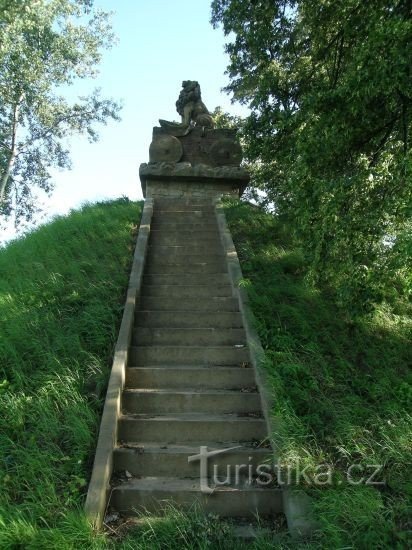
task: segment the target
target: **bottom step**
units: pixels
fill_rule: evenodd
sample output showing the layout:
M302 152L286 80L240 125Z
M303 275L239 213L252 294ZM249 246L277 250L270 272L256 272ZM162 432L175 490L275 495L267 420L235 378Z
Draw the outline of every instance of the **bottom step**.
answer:
M220 487L214 490L213 494L208 495L200 491L199 481L191 479L165 478L151 478L132 479L113 488L109 506L123 515L133 516L145 512L161 513L166 504L172 503L178 507L186 509L197 503L206 513L213 513L223 517L237 516L242 517L254 517L258 513L260 517L274 515L282 512L282 500L281 489L277 487L265 488L252 486L246 487Z

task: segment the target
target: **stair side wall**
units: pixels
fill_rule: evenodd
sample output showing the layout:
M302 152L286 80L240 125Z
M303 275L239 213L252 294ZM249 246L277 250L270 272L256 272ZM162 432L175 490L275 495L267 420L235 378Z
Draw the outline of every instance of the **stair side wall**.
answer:
M91 479L89 485L85 505L85 512L87 517L96 528L100 528L103 522L110 490L110 480L113 469L113 452L117 442L118 430L118 420L121 409L121 397L125 382L125 374L134 322L135 307L139 294L143 276L150 232L150 228L153 211L153 200L148 198L145 202L135 249L124 310L114 355L113 361L100 427Z

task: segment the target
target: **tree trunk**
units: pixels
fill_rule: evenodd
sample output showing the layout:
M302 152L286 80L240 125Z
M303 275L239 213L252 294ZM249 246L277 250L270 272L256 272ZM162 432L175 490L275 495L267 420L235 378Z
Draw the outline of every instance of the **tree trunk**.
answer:
M10 153L6 168L5 169L2 175L0 182L0 206L6 199L6 189L7 185L10 175L16 156L14 152Z
M11 146L9 150L9 155L8 159L7 164L3 173L0 180L0 205L4 203L6 199L6 189L7 185L15 160L17 156L17 146L16 141L17 133L18 121L20 106L24 96L21 94L18 100L14 106L13 113L12 131L11 142Z

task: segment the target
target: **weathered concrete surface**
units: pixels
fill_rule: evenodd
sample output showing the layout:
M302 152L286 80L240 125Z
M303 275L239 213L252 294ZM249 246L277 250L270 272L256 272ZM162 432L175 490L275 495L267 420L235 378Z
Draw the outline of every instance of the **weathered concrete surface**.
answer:
M196 284L179 285L159 284L150 284L152 285L145 284L143 288L144 293L148 296L165 296L184 298L209 297L213 291L215 297L232 297L232 287L227 284L216 284L216 286Z
M189 463L188 458L198 453L203 442L199 441L191 444L167 445L145 442L123 447L119 446L115 449L114 458L114 471L121 472L126 470L136 477L172 477L178 472L184 478L199 479L199 463L194 461ZM254 470L261 464L270 464L272 457L271 450L244 445L239 446L236 442L226 442L225 444L209 441L208 450L224 449L236 447L229 452L223 453L210 458L208 462L208 473L211 477L214 472L214 465L218 467L219 478L225 476L229 465L233 470L237 465L246 464L251 464ZM238 473L244 477L248 475L248 471L242 470Z
M253 368L226 367L222 366L213 367L195 366L171 366L167 364L155 367L151 366L130 368L126 369L126 386L130 388L142 387L149 388L170 388L189 389L210 388L218 389L222 388L244 390L253 390L256 384Z
M197 390L188 389L184 390L162 389L144 389L129 389L123 391L122 406L124 413L129 414L144 413L148 414L185 413L208 413L213 410L216 414L247 413L260 413L260 399L257 391L245 393L234 390Z
M140 477L139 483L126 481L120 485L114 484L110 505L126 515L133 514L133 507L158 508L159 499L171 497L178 505L186 506L199 498L206 510L213 510L223 515L251 515L257 510L262 514L278 512L282 504L279 490L244 487L219 492L215 499L206 499L199 490L189 491L186 485L188 475L195 476L194 485L199 484L198 468L187 462L188 457L199 453L200 445L240 447L237 453L216 460L220 466L267 463L271 455L264 443L268 436L266 424L261 412L261 398L257 390L254 370L250 366L250 357L237 296L233 289L213 207L215 197L206 202L203 195L202 201L155 199L150 241L129 353L125 388L122 394L122 413L118 423L118 444L114 452L116 471L121 478L123 470Z
M204 231L208 231L210 232L209 236L213 236L213 232L215 231L215 225L211 223L198 222L192 223L177 223L166 221L161 222L153 223L153 230L162 229L165 231L170 232L175 231L179 233L181 231L189 231L187 232L198 231L202 232Z
M193 166L197 165L218 166L232 166L239 167L243 157L241 148L236 137L237 129L213 129L193 128L187 135L177 137L182 147L182 154L175 162L181 161L185 163L189 163ZM165 136L163 128L153 127L153 144ZM170 160L165 156L159 156L155 159L149 159L160 162Z
M313 500L302 490L291 487L284 487L282 497L284 512L286 516L289 531L293 539L296 541L308 539L312 537L318 526L314 518Z
M249 353L245 345L235 346L215 346L209 345L197 346L193 345L189 346L175 345L177 346L165 345L152 345L150 346L131 346L129 353L129 366L149 365L153 366L161 364L176 365L232 365L241 367L244 364L250 362Z
M175 311L179 312L186 311L203 313L208 311L225 312L238 312L238 303L234 298L230 297L195 298L186 298L183 300L179 298L169 297L142 296L140 300L140 305L142 310L162 311ZM174 270L173 275L176 273Z
M145 241L144 269L139 270L138 289L128 323L126 352L122 357L121 374L111 435L106 447L106 455L110 457L110 465L102 479L115 469L109 506L126 515L134 514L136 507L157 510L162 499L167 498L184 507L199 501L205 509L224 515L253 515L257 510L260 515L279 513L282 507L281 491L275 487L232 486L220 489L210 498L200 492L198 477L188 483L187 475L197 475L199 464L194 465L187 462L189 457L199 453L200 446L240 447L235 453L215 460L220 466L242 464L266 464L274 457L273 450L267 449L268 425L262 413L262 402L251 361L248 336L240 310L237 290L234 286L213 205L223 191L220 186L210 194L206 192L195 200L165 199L156 194L150 226L146 228L151 239ZM107 483L104 491L100 491L100 524L107 496ZM169 189L181 183L169 183Z
M239 196L248 184L250 179L248 172L243 168L235 166L220 166L216 167L199 164L193 166L188 162L169 163L163 162L157 163L141 164L139 172L144 196L163 199L167 198L174 199L191 199L195 201L206 198L215 199L223 195Z
M220 487L211 495L202 494L199 489L199 484L191 479L178 479L174 478L151 478L135 479L129 482L117 486L113 489L112 498L112 505L124 515L135 515L144 509L153 512L161 512L165 502L171 500L182 507L189 508L197 501L206 512L222 516L255 517L258 512L261 516L278 514L282 509L282 501L281 490L277 488L231 487Z
M110 478L113 466L113 450L117 443L118 427L118 420L121 408L121 395L125 382L125 373L133 327L135 306L142 280L150 230L151 219L153 212L153 202L149 199L145 203L135 250L123 316L114 355L113 363L102 417L91 479L88 490L85 506L86 515L95 526L100 527L104 518L107 502Z
M217 311L204 311L200 312L192 311L147 311L141 310L136 318L136 327L143 327L147 328L152 327L169 327L173 326L177 328L212 328L216 329L229 327L234 328L243 328L242 317L239 312Z
M178 286L187 285L211 286L220 285L230 285L228 274L218 273L220 274L211 275L199 274L195 276L191 274L182 274L175 276L171 274L163 274L159 274L145 275L143 280L145 285L174 285ZM160 254L165 246L159 244ZM190 247L180 247L187 250ZM172 244L170 248L175 248Z
M163 364L174 365L236 365L240 366L250 361L249 353L245 346L241 344L239 347L233 346L164 346L160 345L144 346L134 346L130 347L129 356L129 366L150 365L154 366Z
M193 346L209 345L218 346L245 345L246 341L245 333L243 328L183 328L156 328L142 327L135 330L133 336L133 344L136 346L158 345L175 346Z
M217 245L220 242L217 230L207 231L203 229L195 229L189 230L185 227L183 231L175 232L171 233L164 230L152 230L151 235L151 246L161 245L165 246L170 245L174 245L183 246L187 244L189 246L208 246L212 247Z
M234 439L238 441L263 441L267 435L265 423L263 419L243 417L233 414L216 415L211 413L177 413L160 415L148 415L142 414L121 416L119 422L119 441L123 442L144 441L157 441L166 444L199 441L209 442L214 441L230 441Z

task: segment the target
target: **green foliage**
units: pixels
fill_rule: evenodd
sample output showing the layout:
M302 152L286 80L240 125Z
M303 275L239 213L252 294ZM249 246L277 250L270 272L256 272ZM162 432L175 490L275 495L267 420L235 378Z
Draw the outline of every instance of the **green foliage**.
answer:
M290 234L287 223L257 207L236 201L226 203L227 218L241 262L244 280L257 321L257 329L266 352L267 362L266 366L275 396L275 414L282 419L281 433L274 436L279 442L279 461L294 472L305 467L310 477L321 463L330 465L333 471L332 486L306 486L315 499L317 518L320 524L319 543L321 548L403 548L410 533L409 504L412 498L412 410L411 405L412 377L410 366L412 351L412 313L410 304L399 296L376 310L353 318L345 311L337 308L327 289L317 288L307 279L308 266L300 243ZM357 465L355 471L371 472L370 465L383 465L378 477L386 483L382 486L351 485L346 474L352 464Z
M37 525L33 522L22 517L13 518L10 522L8 517L6 522L0 518L0 547L6 549L10 549L23 548L29 550L35 550L39 549L52 550L59 548L70 550L75 550L79 548L91 550L98 550L107 548L106 539L103 534L95 533L87 521L83 513L79 510L62 513L57 522L59 526Z
M205 550L209 548L223 549L228 548L235 548L229 524L220 521L218 517L206 516L195 506L186 514L171 505L166 505L162 517L149 515L142 516L137 526L129 530L128 534L117 547L123 550L147 550L151 549L156 550L187 548L195 550Z
M226 128L239 129L243 124L243 119L238 116L228 114L230 113L224 112L218 105L211 114L213 118L214 124L216 129L222 128Z
M398 273L411 267L410 220L412 209L412 159L410 145L412 90L410 63L412 56L412 8L409 0L364 2L353 0L332 1L286 0L248 2L244 0L213 0L212 5L212 21L214 25L222 24L225 34L231 39L226 48L230 58L228 91L233 93L235 99L252 107L244 128L247 158L253 163L253 184L264 190L278 213L287 215L303 243L313 280L334 289L341 303L349 304L353 310L361 310L388 297L394 285L408 296L411 286Z
M116 201L88 206L65 217L58 218L24 238L11 243L0 251L0 381L0 497L0 548L97 548L99 543L80 511L88 483L104 394L131 264L135 230L141 213L141 205L121 199Z
M407 539L407 531L393 533L392 530L395 526L394 518L390 516L394 510L385 510L384 500L379 492L375 488L360 486L326 490L316 502L316 510L320 520L320 527L328 549L342 548L350 541L358 547L367 548L399 548L406 547Z
M101 59L101 50L111 46L113 39L107 13L93 9L93 0L21 0L10 2L2 0L0 12L0 220L14 212L17 221L30 220L37 209L35 189L41 189L49 194L53 187L49 172L50 167L66 168L71 167L66 139L73 134L86 134L90 141L97 140L96 123L106 123L110 119L118 119L119 106L111 100L101 99L99 89L71 104L61 93L77 79L92 78L97 74L97 67Z
M124 550L178 550L183 548L190 550L205 550L209 549L222 550L271 550L275 547L280 550L290 548L287 538L281 535L275 536L260 528L265 526L255 521L257 538L253 543L244 543L235 536L232 523L214 515L205 515L195 503L186 513L174 507L170 502L164 507L162 516L147 514L139 518L134 526L129 529L126 535L119 541L113 540L115 547Z

